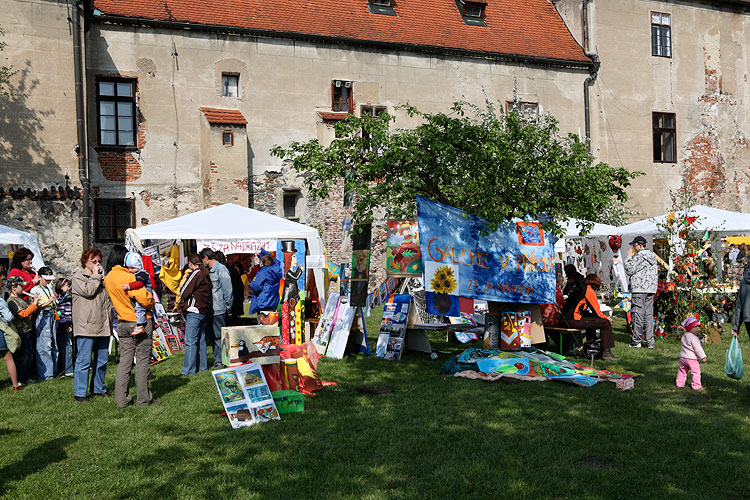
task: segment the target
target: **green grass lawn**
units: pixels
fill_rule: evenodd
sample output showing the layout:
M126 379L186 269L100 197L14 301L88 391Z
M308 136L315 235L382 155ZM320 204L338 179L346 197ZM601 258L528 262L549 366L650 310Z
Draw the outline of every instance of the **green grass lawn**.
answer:
M232 430L209 372L187 379L178 377L183 355L177 355L151 369L151 389L161 403L153 407L116 409L113 399L97 398L87 405L73 402L72 378L35 384L13 394L5 370L0 373L0 493L6 498L196 498L259 499L282 498L391 498L636 499L750 499L750 395L743 382L730 379L722 372L729 334L725 333L723 345L706 345L709 362L704 367L704 392L674 388L679 344L667 341L657 342L657 350L627 349L623 320L616 320L616 354L625 357L618 367L643 373L632 392L621 393L608 381L588 389L556 382L490 383L440 375L439 370L448 355L432 361L427 354L409 353L399 362L348 354L343 361L322 359L318 369L323 379L340 383L305 400L305 412L286 416L280 421ZM358 386L391 385L395 392L381 395L361 394ZM367 321L373 353L380 309ZM433 337L433 348L458 352L464 348ZM107 374L107 387L113 391L115 365L110 363ZM750 359L750 345L743 330L742 347Z

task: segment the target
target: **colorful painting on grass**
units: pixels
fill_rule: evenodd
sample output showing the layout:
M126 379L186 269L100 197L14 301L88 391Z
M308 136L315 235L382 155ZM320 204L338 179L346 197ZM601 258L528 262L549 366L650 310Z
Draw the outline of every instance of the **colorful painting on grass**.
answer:
M221 333L222 363L226 366L232 366L252 361L261 364L275 364L279 362L281 338L279 328L274 325L249 325L246 326L223 327Z
M390 360L399 360L402 353L403 341L405 337L407 323L411 301L411 296L407 294L391 295L385 304L379 333L377 343L375 356L384 358Z
M214 379L229 420L232 427L237 428L252 425L256 423L280 418L260 364L256 363L247 363L247 364L215 371L212 372Z
M544 232L539 223L515 220L486 235L481 234L485 226L481 219L466 215L464 211L417 196L417 204L420 245L428 313L445 316L459 316L459 297L499 302L526 303L555 303L555 273L554 238Z
M284 278L281 299L281 328L282 344L292 343L301 344L304 330L305 267L305 240L279 240L277 246L277 258L282 261Z
M520 311L518 312L503 312L502 316L500 334L500 350L517 350L523 347L531 347L531 337L530 333L531 325L531 311Z
M322 355L325 354L330 338L331 333L334 323L337 309L340 303L340 297L337 292L330 293L324 310L320 318L313 337L312 342L315 347L317 352Z
M416 221L387 221L387 228L386 255L386 272L388 276L404 277L421 276L423 271L420 251L418 226Z

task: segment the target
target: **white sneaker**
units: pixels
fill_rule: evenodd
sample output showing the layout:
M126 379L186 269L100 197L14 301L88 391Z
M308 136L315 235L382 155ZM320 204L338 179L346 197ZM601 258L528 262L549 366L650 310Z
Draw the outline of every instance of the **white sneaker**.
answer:
M628 347L633 348L641 348L641 343L634 343L630 342L632 343L627 344Z

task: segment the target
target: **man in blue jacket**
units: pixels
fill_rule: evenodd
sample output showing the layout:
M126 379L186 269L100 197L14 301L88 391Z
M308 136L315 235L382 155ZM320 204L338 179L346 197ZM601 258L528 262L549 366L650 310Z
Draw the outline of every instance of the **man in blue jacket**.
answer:
M249 314L253 314L263 311L272 311L276 310L280 298L279 293L280 281L282 277L282 269L281 262L273 257L270 253L262 249L259 255L261 263L261 267L250 284L253 296L249 309Z
M213 313L212 320L206 322L213 334L213 342L207 334L207 343L213 345L214 368L225 368L222 363L221 338L221 330L226 324L226 316L228 311L231 311L231 307L233 302L233 295L231 279L230 275L226 267L218 261L214 251L208 248L205 248L200 251L200 255L204 264L210 269L209 277L212 285L212 293Z

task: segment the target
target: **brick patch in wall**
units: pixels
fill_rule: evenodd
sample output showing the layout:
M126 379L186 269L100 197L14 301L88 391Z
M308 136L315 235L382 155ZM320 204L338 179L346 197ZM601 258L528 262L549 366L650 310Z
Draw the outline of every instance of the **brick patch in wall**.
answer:
M211 173L218 174L218 166L217 164L213 162L209 162L210 170Z
M721 194L726 180L723 168L723 162L718 143L711 138L704 135L700 135L693 138L686 149L686 157L685 162L687 183L691 186L692 193L700 198L712 198Z
M99 164L104 178L112 182L131 182L136 181L141 178L142 172L141 165L135 158L132 153L124 152L101 152L99 155Z
M238 187L240 189L245 192L248 192L248 177L243 178L245 179L237 179L232 181L232 183Z

